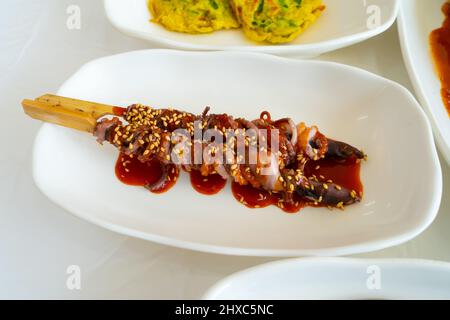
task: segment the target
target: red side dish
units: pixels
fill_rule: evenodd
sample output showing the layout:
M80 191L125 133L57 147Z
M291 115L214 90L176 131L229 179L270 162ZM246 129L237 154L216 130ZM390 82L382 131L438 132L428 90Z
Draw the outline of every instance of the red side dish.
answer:
M441 81L441 93L443 102L450 117L450 2L447 2L443 5L442 10L446 18L441 28L435 30L430 34L430 41L431 49L438 74Z

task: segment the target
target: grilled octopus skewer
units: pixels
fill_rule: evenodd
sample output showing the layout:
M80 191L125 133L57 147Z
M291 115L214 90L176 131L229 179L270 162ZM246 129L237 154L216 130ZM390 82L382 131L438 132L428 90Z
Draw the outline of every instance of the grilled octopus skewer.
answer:
M225 144L215 144L208 141L194 141L194 125L198 124L202 130L216 130L223 135L228 130L235 131L253 129L258 136L261 129L278 129L279 151L277 155L269 149L264 158L252 165L247 160L239 162L236 158L224 163L212 162L183 165L186 170L200 170L202 175L219 174L225 179L230 178L242 185L249 184L256 188L261 188L267 191L285 194L285 201L290 201L294 192L314 202L329 206L341 207L360 201L360 195L333 183L323 183L304 175L304 166L309 161L317 161L326 157L340 162L349 158L362 159L366 156L363 152L345 143L329 139L319 132L317 127L307 127L303 122L296 126L292 120L288 118L272 121L269 114L265 112L256 120L235 119L227 114L208 114L209 107L200 116L172 109L154 109L140 105L131 105L124 114L125 124L117 118L100 120L97 124L94 133L100 143L107 141L115 146L123 153L138 157L142 162L157 157L164 167L172 164L171 154L173 149L172 133L178 129L185 129L190 133L191 157L194 152L195 143L201 143L203 151L207 144L212 145L216 153L225 153ZM246 154L259 147L257 143L246 148ZM262 169L266 169L265 174L261 173ZM147 186L150 190L155 186Z
M345 143L327 138L314 126L309 127L302 123L296 125L289 117L273 121L268 112L263 112L259 118L252 121L240 118L236 119L226 114L209 114L209 107L200 116L172 109L156 109L136 104L125 109L102 104L47 94L32 100L25 99L22 103L25 112L31 117L75 129L92 133L100 143L107 141L116 147L120 152L143 162L150 161L156 158L162 165L162 177L156 182L145 187L156 192L165 184L170 172L183 168L187 170L198 170L203 175L219 174L225 179L230 178L240 185L251 185L252 187L283 195L285 202L292 201L295 193L315 203L330 206L341 207L360 201L361 195L331 182L325 183L318 181L316 177L305 177L305 164L327 158L339 162L345 161L351 158L357 160L365 158L365 153ZM211 130L225 137L224 142L216 141L206 141L203 136L196 137L197 128L203 133ZM245 159L236 154L235 140L244 135L245 141ZM272 150L270 142L262 146L260 141L273 139L272 135L278 140L278 150ZM174 152L181 158L188 157L190 161L181 163L174 163L172 156ZM175 147L181 138L189 146L188 150L179 150ZM249 156L252 152L260 150L265 147L265 152L257 154L256 162L249 161ZM178 129L186 131L186 136L173 136ZM222 155L225 161L218 161L213 155ZM251 137L245 137L246 130L256 134ZM231 132L236 135L228 141L227 135ZM272 133L266 137L262 134L264 130ZM194 158L209 160L197 163ZM106 115L115 115L111 118L102 118ZM181 151L188 151L182 155Z

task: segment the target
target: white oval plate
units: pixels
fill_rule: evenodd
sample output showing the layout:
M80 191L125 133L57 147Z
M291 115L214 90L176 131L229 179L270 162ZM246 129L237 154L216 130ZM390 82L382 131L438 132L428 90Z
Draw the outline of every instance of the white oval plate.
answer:
M203 299L214 300L305 300L316 299L321 300L362 299L389 300L412 299L450 299L450 264L441 262L420 260L396 259L361 259L327 258L304 258L273 262L254 267L234 274L224 279L211 288L205 295Z
M398 12L398 0L324 0L327 9L319 20L295 40L291 43L283 45L267 45L259 44L247 39L241 30L235 30L221 31L204 35L192 35L168 31L158 24L150 23L151 15L147 8L147 0L104 0L106 15L114 26L125 34L147 40L171 48L176 48L188 50L240 50L278 54L295 54L302 57L311 57L357 43L384 32L394 23Z
M445 157L448 164L450 164L450 118L443 103L440 92L441 86L438 75L435 71L429 44L429 36L432 31L442 25L444 18L441 8L445 1L443 0L431 0L427 1L417 0L402 1L398 24L402 50L406 66L418 98L423 106L432 124L437 144Z
M285 214L276 207L252 210L235 201L228 188L217 196L204 196L194 192L185 174L173 189L162 195L152 195L144 189L124 185L115 178L114 169L117 152L110 146L100 147L92 136L49 124L44 125L37 136L34 153L34 177L38 186L53 201L82 218L120 233L179 247L226 254L265 256L340 255L380 249L407 241L422 232L434 219L441 199L442 177L430 127L422 110L411 94L399 85L362 70L329 62L297 61L263 54L228 52L181 52L166 50L145 50L118 55L96 60L84 66L61 87L59 95L126 106L135 102L161 107L174 106L199 114L207 104L216 113L224 112L253 119L263 110L269 110L274 118L289 116L296 120L318 125L324 133L362 148L369 154L369 161L362 166L362 177L365 187L365 197L362 203L348 207L345 212L308 208L296 215Z

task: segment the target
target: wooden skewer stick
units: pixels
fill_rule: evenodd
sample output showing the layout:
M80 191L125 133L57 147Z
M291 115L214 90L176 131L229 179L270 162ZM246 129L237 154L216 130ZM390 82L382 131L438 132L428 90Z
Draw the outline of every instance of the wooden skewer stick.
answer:
M98 119L106 115L113 115L116 107L108 105L58 96L49 94L47 94L32 100L26 99L22 101L24 112L32 118L78 130L92 133L94 130Z

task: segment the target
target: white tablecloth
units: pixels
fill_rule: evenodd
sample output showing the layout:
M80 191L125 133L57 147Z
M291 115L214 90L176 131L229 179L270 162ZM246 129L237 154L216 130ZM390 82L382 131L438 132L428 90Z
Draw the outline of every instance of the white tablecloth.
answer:
M41 124L24 116L20 104L21 99L34 97L47 92L56 92L61 83L83 64L97 57L133 50L151 48L148 43L122 35L111 26L104 16L102 0L2 0L0 15L0 69L1 115L0 136L4 147L0 153L0 298L186 298L199 298L209 286L225 276L242 269L266 262L272 259L222 256L195 252L173 248L127 237L105 230L74 217L45 198L35 186L32 178L31 161L33 140ZM398 82L412 90L402 59L396 27L394 26L384 34L361 44L322 56L321 59L335 61L361 67ZM450 169L442 160L444 175L444 196L438 218L428 230L412 241L400 246L360 256L375 257L421 258L450 261ZM68 290L66 286L68 265L78 265L81 269L81 290ZM81 29L70 30L66 27L67 9L71 5L78 5L81 10ZM412 168L412 174L421 174Z

